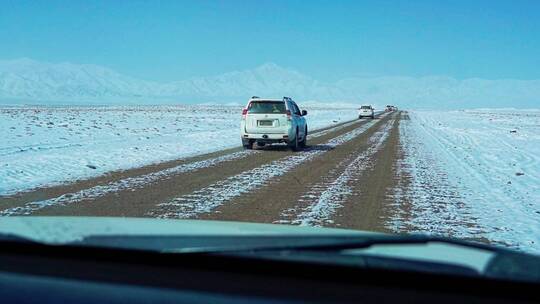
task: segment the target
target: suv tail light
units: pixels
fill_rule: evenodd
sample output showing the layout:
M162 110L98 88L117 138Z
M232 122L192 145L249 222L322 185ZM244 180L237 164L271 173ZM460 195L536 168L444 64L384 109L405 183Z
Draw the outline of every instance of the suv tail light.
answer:
M288 120L290 120L288 121L292 120L291 111L289 110L286 111L287 119Z
M246 109L245 107L242 111L242 119L245 119L248 111L247 107Z

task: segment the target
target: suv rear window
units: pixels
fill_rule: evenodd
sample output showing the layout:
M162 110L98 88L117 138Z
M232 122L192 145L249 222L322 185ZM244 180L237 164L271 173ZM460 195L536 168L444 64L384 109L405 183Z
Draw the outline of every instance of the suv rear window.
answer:
M371 109L371 106L361 106L361 109Z
M285 103L280 101L252 101L249 105L248 109L248 113L267 113L265 114L274 113L286 113L286 110Z

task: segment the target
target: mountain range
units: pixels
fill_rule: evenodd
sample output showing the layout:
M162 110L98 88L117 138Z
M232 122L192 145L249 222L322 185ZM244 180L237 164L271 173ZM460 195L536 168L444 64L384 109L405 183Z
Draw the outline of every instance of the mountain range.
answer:
M451 108L496 107L535 108L540 107L540 80L524 80L506 79L492 80L476 78L458 79L444 76L406 77L401 76L350 78L332 82L321 82L295 70L282 67L272 63L267 63L253 69L232 72L210 77L198 77L166 83L143 80L121 74L111 69L97 65L65 63L48 63L24 58L10 61L0 61L0 104L160 104L183 103L232 103L243 104L252 95L272 97L291 96L299 101L318 103L358 104L363 103L382 104L394 104L409 108Z

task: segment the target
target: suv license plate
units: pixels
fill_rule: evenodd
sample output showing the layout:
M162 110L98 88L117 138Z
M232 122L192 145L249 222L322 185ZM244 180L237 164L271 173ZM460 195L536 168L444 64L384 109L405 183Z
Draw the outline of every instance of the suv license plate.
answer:
M262 120L260 121L259 122L259 126L271 126L273 125L273 121L269 120Z

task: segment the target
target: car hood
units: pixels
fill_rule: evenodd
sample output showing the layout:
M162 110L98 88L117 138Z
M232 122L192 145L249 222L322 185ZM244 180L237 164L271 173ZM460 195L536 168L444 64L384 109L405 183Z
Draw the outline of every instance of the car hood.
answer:
M164 236L195 236L199 235L212 236L257 236L302 235L317 236L340 235L373 235L377 233L342 229L306 227L287 225L237 222L194 220L183 220L139 218L93 217L8 217L0 218L0 233L15 235L36 241L48 243L64 243L81 240L88 236L125 235Z
M385 236L381 233L331 228L305 227L288 225L196 220L182 220L139 218L88 217L10 217L0 218L0 234L10 234L40 242L58 244L80 241L87 237L96 236L179 236L186 237L195 236L260 237L269 236L278 237L283 236L292 237L297 236L301 237L378 236ZM453 244L441 243L436 243L401 245L378 245L356 250L360 254L369 254L379 256L448 263L464 265L482 271L493 256L493 252Z

